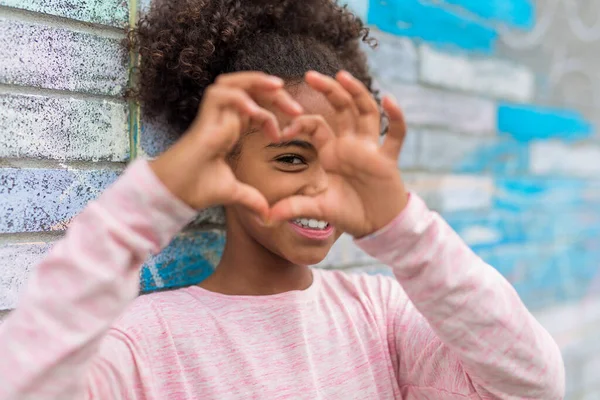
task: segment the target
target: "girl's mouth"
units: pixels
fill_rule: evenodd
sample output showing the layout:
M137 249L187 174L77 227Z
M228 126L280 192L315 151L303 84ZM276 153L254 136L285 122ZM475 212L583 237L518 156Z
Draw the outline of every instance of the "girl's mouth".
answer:
M324 240L328 238L332 235L334 231L333 226L325 221L318 220L314 219L300 218L289 222L292 228L300 235L310 239L317 240Z

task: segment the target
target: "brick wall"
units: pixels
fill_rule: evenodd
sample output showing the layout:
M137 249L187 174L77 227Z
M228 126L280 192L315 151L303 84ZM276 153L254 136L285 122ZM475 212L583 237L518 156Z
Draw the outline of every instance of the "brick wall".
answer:
M397 96L407 115L411 131L401 162L408 184L447 219L477 253L501 271L513 283L525 301L561 345L567 366L569 399L600 399L600 311L600 146L597 135L600 82L594 78L600 66L600 33L594 24L600 8L596 1L542 0L449 0L432 2L413 0L353 0L348 3L372 26L381 46L369 56L380 87ZM63 233L72 217L116 178L133 156L156 156L173 141L172 133L164 123L138 122L138 108L121 100L128 80L128 57L119 48L123 26L136 17L138 4L132 0L0 0L0 266L0 320L12 309L33 265ZM224 235L216 228L222 221L218 209L203 212L194 226L177 237L165 252L147 262L140 276L145 291L197 283L209 274L219 257ZM350 238L343 237L320 267L384 273L390 272L354 247Z

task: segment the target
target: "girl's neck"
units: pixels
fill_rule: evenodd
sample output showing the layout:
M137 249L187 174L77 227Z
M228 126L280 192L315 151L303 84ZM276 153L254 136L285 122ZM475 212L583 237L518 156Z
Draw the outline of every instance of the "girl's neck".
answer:
M271 252L255 240L242 232L236 232L236 228L230 227L227 232L227 238L222 257L213 275L212 275L199 285L203 288L214 292L230 295L271 295L290 291L307 289L312 283L313 278L310 267L295 264Z

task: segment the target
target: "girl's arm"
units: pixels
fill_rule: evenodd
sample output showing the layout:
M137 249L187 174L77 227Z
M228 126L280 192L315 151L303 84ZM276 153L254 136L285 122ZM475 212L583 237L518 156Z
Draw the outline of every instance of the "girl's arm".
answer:
M135 386L137 371L136 361L128 348L127 341L115 334L105 335L113 321L138 294L140 265L151 254L156 253L170 241L171 237L196 215L194 211L169 193L155 176L145 161L136 161L117 182L73 220L65 238L58 242L35 270L17 308L0 327L0 399L81 399L110 390L112 394L124 395ZM95 358L102 340L107 351ZM102 364L110 365L116 368L103 368Z
M356 242L362 249L391 267L411 302L389 299L396 303L395 314L389 316L395 349L398 359L398 376L404 391L408 393L415 391L439 396L442 391L466 396L476 393L482 398L554 400L563 398L565 387L565 373L561 354L554 340L526 309L512 286L493 268L476 256L450 227L436 213L429 211L423 201L412 194L407 208L385 228Z
M182 139L149 165L139 160L106 192L96 201L92 202L73 222L66 235L36 269L18 307L0 327L0 399L29 399L134 398L133 393L146 393L151 382L143 379L147 358L137 353L125 335L114 329L107 334L111 324L123 311L126 305L138 295L139 267L148 256L161 250L179 230L195 216L195 210L218 204L241 204L264 218L268 212L268 202L256 189L237 181L225 158L244 130L252 123L259 123L267 135L275 141L279 140L279 128L276 116L257 105L256 98L276 104L281 112L292 117L302 113L302 109L285 90L281 79L256 72L241 72L222 76L205 92L198 116Z
M419 389L423 398L444 398L443 390L467 395L477 393L484 398L519 398L556 399L562 396L564 389L564 368L559 350L553 340L525 308L515 291L500 274L477 257L439 216L427 210L423 202L414 195L411 201L397 166L407 130L402 111L392 97L384 97L381 105L387 115L388 123L386 137L381 141L381 115L379 106L364 84L343 70L334 78L314 72L307 74L306 83L327 97L335 110L335 130L320 118L300 117L284 131L284 137L302 132L311 137L323 167L330 175L327 188L314 196L297 195L280 201L272 207L271 217L275 222L308 216L327 221L341 231L362 239L358 242L367 252L394 268L396 275L418 312L411 310L412 302L404 301L404 307L395 314L395 337L398 344L396 353L400 360L401 383ZM430 395L425 391L433 387L438 391Z

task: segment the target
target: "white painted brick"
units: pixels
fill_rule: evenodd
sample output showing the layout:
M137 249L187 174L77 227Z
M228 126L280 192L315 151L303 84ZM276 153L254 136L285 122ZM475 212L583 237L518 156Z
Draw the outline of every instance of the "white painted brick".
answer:
M119 38L111 38L33 23L0 19L0 83L111 95L122 95L128 81L127 62L127 54L121 46Z
M455 134L442 131L422 130L415 133L420 138L420 142L417 160L417 165L422 169L435 171L440 170L445 170L450 171L460 169L461 163L478 149L492 142L492 138L486 138Z
M374 38L378 39L378 45L374 50L365 45L363 47L367 55L371 71L376 80L376 84L381 90L386 88L387 84L398 82L415 82L418 78L417 62L418 58L416 47L410 39L403 38L377 31L371 31Z
M23 157L32 158L45 158L61 160L89 160L126 161L129 157L129 138L127 126L127 104L121 101L93 100L84 100L62 97L51 97L34 95L0 94L0 132L0 157L15 158Z
M490 244L495 244L501 241L502 236L502 232L496 229L486 226L476 225L472 225L462 229L459 233L462 238L467 245L472 246Z
M0 246L0 265L3 265L0 269L0 310L9 310L16 307L20 291L25 285L33 267L38 263L49 249L52 245L45 243L25 243Z
M600 173L600 145L584 144L579 145L562 143L557 141L549 142L541 141L530 144L531 169L534 174L549 175L569 175L598 177Z
M567 304L563 304L542 310L534 311L534 316L548 331L553 337L559 346L563 355L567 377L567 399L583 399L588 394L594 393L593 390L600 387L600 341L598 341L598 333L600 329L600 296L589 298Z
M578 343L585 342L588 335L593 336L595 331L600 330L600 294L596 297L590 298L574 303L566 304L542 310L536 311L534 314L536 318L548 331L555 339L561 348L567 348L572 347ZM598 348L600 352L600 342L594 341Z
M420 137L419 132L413 130L409 128L403 146L398 165L401 168L406 169L410 169L416 167L418 163L418 157L420 142L421 141ZM385 136L381 136L381 143L385 142Z
M493 101L455 93L413 85L398 84L389 86L391 93L395 96L403 110L408 124L424 127L441 128L451 131L480 135L490 135L495 133L497 117L497 107Z
M325 259L317 265L317 267L324 268L336 268L354 265L376 264L377 261L364 252L357 246L355 245L352 237L347 234L343 234L336 242Z
M600 399L600 389L594 389L593 391L589 391L582 395L581 400L596 400ZM600 386L597 382L595 385L595 388L599 388L597 387Z
M142 110L142 112L140 139L140 147L143 153L144 154L151 157L156 157L169 148L182 134L169 125L165 118L159 117L151 119L145 116Z
M595 355L590 354L590 358L586 360L585 364L583 366L582 382L584 387L600 387L600 354L596 353Z
M418 163L418 156L421 139L418 133L413 131L410 128L407 133L399 160L399 167L408 169L416 167Z
M466 175L437 175L429 174L414 173L403 175L409 190L413 191L423 198L430 208L439 212L450 212L468 210L487 209L491 207L494 190L494 183L492 177L485 177Z
M427 84L437 85L452 89L457 89L522 102L530 101L534 94L535 77L531 71L525 67L497 59L471 59L464 56L448 54L438 51L427 45L421 45L419 49L420 57L420 79Z
M118 0L79 0L75 1L69 0L0 0L0 5L28 10L35 12L59 16L81 21L121 27L125 25L128 21L128 1Z

